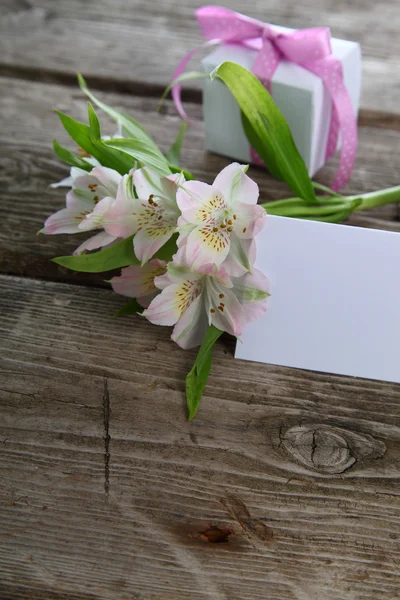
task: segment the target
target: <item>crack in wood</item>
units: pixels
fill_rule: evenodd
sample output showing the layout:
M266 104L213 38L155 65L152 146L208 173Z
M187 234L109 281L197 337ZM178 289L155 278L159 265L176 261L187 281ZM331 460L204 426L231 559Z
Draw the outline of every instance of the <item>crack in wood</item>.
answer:
M109 481L110 459L110 439L111 439L109 431L110 415L110 396L108 386L108 379L105 375L104 380L103 409L104 427L104 443L105 447L104 454L104 488L106 499L108 502L109 492Z
M73 87L77 88L77 81L75 73L58 71L53 69L30 66L11 65L0 63L0 76L37 82ZM94 91L112 92L140 97L160 98L163 93L168 82L164 84L150 83L141 81L113 79L96 75L90 75L90 87ZM372 127L400 131L400 115L387 111L374 110L360 108L358 122L359 127ZM202 104L202 94L201 90L188 87L182 90L182 101Z
M72 72L64 72L53 69L45 69L36 67L13 65L11 66L6 64L0 63L0 77L4 77L64 86L75 87L79 93L76 74ZM111 92L139 97L149 97L160 98L165 90L167 84L153 84L137 80L128 80L112 79L95 75L90 75L88 82L92 91L98 91ZM189 89L182 90L182 97L183 101L190 102L198 104L202 104L202 94L201 90Z

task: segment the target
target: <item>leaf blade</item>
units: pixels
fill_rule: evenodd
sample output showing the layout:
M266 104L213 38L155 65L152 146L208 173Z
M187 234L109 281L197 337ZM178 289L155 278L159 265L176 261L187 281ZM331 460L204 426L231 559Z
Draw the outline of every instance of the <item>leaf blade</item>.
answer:
M93 165L83 159L67 149L63 147L55 140L53 140L53 148L56 154L60 160L64 162L70 166L77 167L84 170L89 171L93 170Z
M106 147L114 149L126 155L131 157L135 160L154 170L162 176L167 176L171 174L171 171L168 165L168 161L163 156L160 160L159 154L154 152L139 140L132 138L113 138L103 142Z
M143 307L139 304L135 298L132 298L115 313L114 317L127 316L137 314L142 312L143 311Z
M106 146L101 138L97 139L93 139L93 133L89 126L74 119L68 115L57 110L56 111L66 131L78 146L82 147L86 152L95 158L104 166L114 169L122 175L128 173L133 166L133 160L126 154Z
M99 108L119 125L121 125L124 135L141 141L144 143L162 158L163 154L155 142L138 122L128 115L109 106L101 101L89 90L85 80L82 75L78 73L77 78L81 91Z
M52 261L71 270L81 272L96 273L100 273L127 266L134 264L140 264L134 253L133 244L133 236L120 241L107 248L93 253L74 256L64 256L52 259Z
M212 72L211 79L218 78L226 84L238 103L244 116L244 128L251 144L261 157L273 175L279 179L286 181L295 195L310 203L318 202L305 164L295 145L290 129L285 119L268 92L256 76L240 65L230 62L224 62Z
M211 369L212 361L212 349L214 345L223 332L212 325L209 327L204 337L197 356L192 368L186 377L186 393L189 422L193 419L197 412L202 395Z
M184 136L188 125L186 121L181 123L181 124L176 137L174 141L166 153L166 157L168 161L174 165L178 166L180 163L181 152Z

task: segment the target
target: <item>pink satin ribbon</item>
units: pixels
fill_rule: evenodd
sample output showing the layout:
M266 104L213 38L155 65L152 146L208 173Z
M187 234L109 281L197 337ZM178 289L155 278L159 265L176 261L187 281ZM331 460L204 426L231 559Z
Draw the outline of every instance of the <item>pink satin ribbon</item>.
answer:
M192 50L179 64L174 74L173 79L181 75L192 56L205 47L221 44L225 42L237 43L258 50L252 70L269 92L274 74L281 60L287 60L304 68L320 77L329 93L332 101L332 112L325 157L326 161L336 152L339 132L341 136L341 150L339 166L331 189L337 190L343 187L350 177L354 163L357 147L357 123L349 94L344 84L342 66L340 60L332 55L330 30L326 28L313 28L298 30L288 33L279 33L270 25L219 6L204 6L195 12L202 34L208 41L199 48ZM172 90L172 96L179 112L183 118L187 119L180 97L181 85L177 83ZM252 149L252 160L257 164L264 164L256 152Z

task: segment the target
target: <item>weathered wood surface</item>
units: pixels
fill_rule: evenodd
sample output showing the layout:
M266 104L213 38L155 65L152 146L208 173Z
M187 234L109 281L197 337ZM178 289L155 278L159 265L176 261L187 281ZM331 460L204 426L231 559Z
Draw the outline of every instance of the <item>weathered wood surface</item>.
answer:
M0 0L0 274L19 274L28 278L0 277L0 600L400 600L400 386L232 360L233 342L223 338L216 346L214 366L198 417L190 426L185 419L184 380L195 352L183 352L170 342L168 328L154 327L139 318L114 319L112 315L125 302L109 291L90 285L104 285L102 277L74 274L48 262L52 256L68 253L78 244L65 236L35 236L45 217L62 205L64 192L47 187L67 173L50 148L54 137L68 145L52 106L85 120L86 102L74 83L75 71L83 72L105 101L132 114L146 127L165 151L181 123L170 101L159 115L155 113L156 102L181 56L201 41L192 13L201 2L177 0L159 3L137 0ZM400 71L397 1L323 1L251 0L245 6L236 0L227 5L258 18L295 27L327 24L336 36L360 41L365 59L358 159L347 193L360 193L398 184L400 135L399 107ZM229 160L205 153L202 126L189 128L184 145L184 165L208 182ZM396 205L353 215L349 223L400 231ZM259 170L253 170L264 200L288 196L286 187ZM188 112L201 119L200 95L189 91ZM336 164L334 160L317 177L323 183L331 182ZM112 123L104 119L107 134L113 131Z
M52 141L55 137L62 143L73 147L52 109L56 107L82 120L86 120L86 100L79 90L65 86L34 83L15 79L2 79L0 83L0 112L4 116L0 136L0 163L2 195L0 206L0 271L4 273L68 280L78 283L101 283L104 278L70 272L48 261L52 257L71 253L86 236L37 236L36 232L42 227L45 218L64 204L65 189L53 189L48 186L67 174L67 169L59 162L52 149ZM365 125L360 126L360 144L356 166L346 190L349 194L361 193L397 184L400 167L400 131ZM167 103L162 114L155 113L157 101L146 97L133 97L125 95L99 93L100 97L131 114L145 126L164 150L168 148L179 126L180 121L171 103ZM228 159L205 152L202 124L189 128L184 144L183 165L201 178L211 182L218 171L228 164ZM350 224L396 230L400 230L400 224L397 220L397 206L390 205L364 213L353 214ZM253 169L253 174L260 186L263 201L291 195L287 186L276 181L260 169ZM320 172L318 179L327 185L332 181L337 159ZM201 114L199 106L188 104L188 110L200 120ZM107 134L115 130L112 123L105 121Z
M400 386L390 384L233 361L231 343L222 339L215 349L215 366L197 419L189 426L184 413L184 377L195 353L184 353L170 342L168 328L154 327L141 318L110 319L120 300L107 290L2 276L0 280L1 339L0 502L0 597L5 599L82 600L194 600L375 600L400 598L400 504L398 490L400 474Z
M179 60L191 49L202 42L194 17L194 10L203 3L196 0L168 0L155 4L146 0L56 0L0 0L0 72L71 81L73 74L78 71L96 76L100 84L108 86L111 79L120 88L136 93L140 88L159 92L168 82ZM363 85L362 108L398 114L398 99L400 92L400 51L398 9L398 0L341 0L334 2L330 0L293 2L289 0L272 0L266 4L263 0L249 0L244 7L242 0L231 0L224 5L265 21L299 28L322 25L331 27L333 36L360 41L363 52Z

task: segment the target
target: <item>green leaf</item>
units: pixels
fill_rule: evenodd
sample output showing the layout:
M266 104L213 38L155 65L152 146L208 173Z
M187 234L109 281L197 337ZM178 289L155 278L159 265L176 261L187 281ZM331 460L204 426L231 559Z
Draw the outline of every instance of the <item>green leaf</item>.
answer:
M178 234L174 234L164 245L160 250L158 250L154 256L156 259L168 261L172 260L172 256L177 253L177 242Z
M91 253L72 256L65 256L52 259L52 261L72 270L82 272L100 273L127 266L141 264L134 254L133 241L133 235L120 241L105 249ZM176 252L177 248L176 242L178 235L175 233L153 257L162 260L169 261Z
M116 243L109 247L94 253L77 255L78 256L65 256L52 259L53 262L72 270L82 272L99 273L109 271L118 268L140 263L135 256L133 246L133 236Z
M116 312L114 316L117 317L131 315L135 314L140 313L143 311L143 307L138 303L136 299L130 299L127 303Z
M101 131L100 122L94 109L92 105L88 102L88 113L90 132L91 139L95 141L101 140Z
M175 139L173 143L167 152L166 157L169 162L175 165L179 165L180 163L181 149L184 137L187 127L187 123L185 120L180 126L179 130Z
M98 160L103 166L111 168L123 175L129 172L132 167L134 162L131 157L125 153L106 146L104 142L99 135L93 135L98 133L93 113L94 113L92 106L90 110L91 119L95 127L94 131L88 126L59 111L56 111L64 127L76 144L81 147L92 156Z
M183 173L184 177L185 177L186 181L194 180L195 178L193 174L184 169L182 169L178 166L176 166L171 164L170 163L169 168L172 174L179 173Z
M212 72L211 79L218 78L226 84L241 108L244 129L250 143L260 156L270 171L276 178L286 181L295 195L310 203L318 202L305 164L295 145L290 129L285 119L268 92L256 76L240 65L230 62L224 62Z
M206 384L211 367L212 361L212 349L218 338L222 335L222 331L213 326L209 326L199 350L197 357L191 370L186 377L186 390L187 404L189 415L189 422L193 419L197 412L200 401Z
M171 174L167 159L163 156L160 158L159 154L148 148L148 146L139 140L132 138L113 138L102 143L108 148L118 150L120 153L133 158L148 167L152 169L162 176L167 176Z
M91 171L93 169L93 165L73 153L60 145L55 139L53 142L53 147L56 154L62 161L71 166L80 168L87 171Z
M157 145L140 124L128 115L122 112L118 111L97 99L95 95L89 90L85 81L81 74L77 75L80 88L89 98L92 102L96 105L119 125L121 125L124 135L129 138L133 138L140 141L155 153L158 153L160 159L164 158L163 155Z

